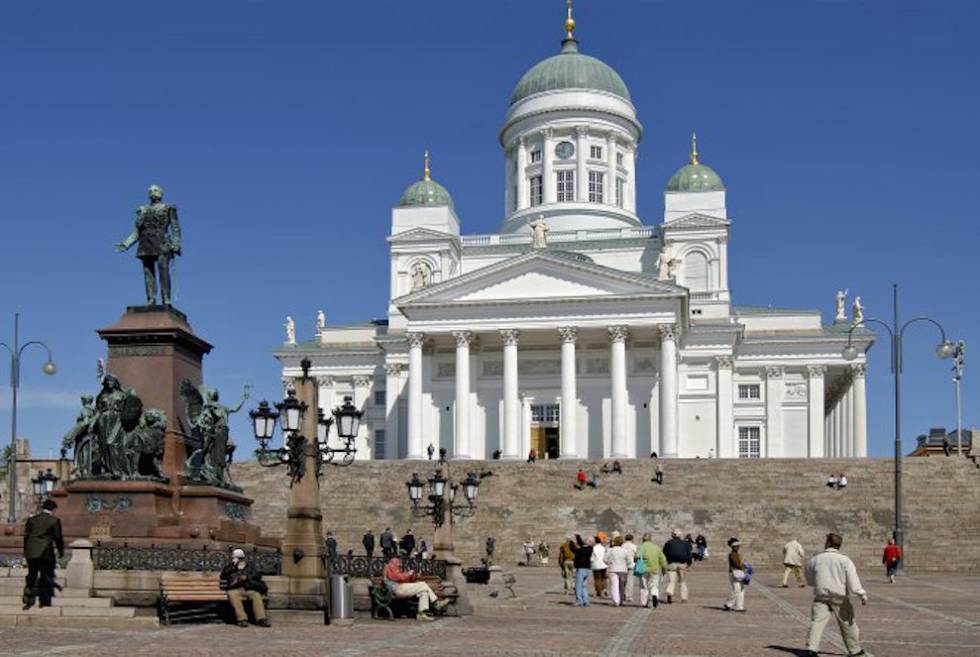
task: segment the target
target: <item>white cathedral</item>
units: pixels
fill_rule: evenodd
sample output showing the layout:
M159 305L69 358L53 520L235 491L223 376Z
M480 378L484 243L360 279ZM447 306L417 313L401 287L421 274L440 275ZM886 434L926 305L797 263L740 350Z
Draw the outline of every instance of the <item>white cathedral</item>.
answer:
M450 193L431 177L427 155L423 178L408 188L392 211L390 243L390 296L387 319L333 327L319 312L315 340L296 342L293 320L287 319L287 341L275 351L287 379L300 375L300 360L310 359L322 409L330 410L349 396L364 413L356 458L421 459L443 447L455 459L524 459L533 449L539 458L633 458L637 457L738 458L865 456L867 439L865 355L874 335L845 318L840 292L834 324L822 325L820 311L732 305L728 279L728 246L731 229L722 179L699 160L694 139L689 161L666 182L663 223L648 226L636 213L635 157L643 131L624 81L610 66L580 51L570 7L560 52L534 65L516 84L499 134L506 172L504 220L497 234L463 235ZM850 338L859 355L852 361L841 355Z

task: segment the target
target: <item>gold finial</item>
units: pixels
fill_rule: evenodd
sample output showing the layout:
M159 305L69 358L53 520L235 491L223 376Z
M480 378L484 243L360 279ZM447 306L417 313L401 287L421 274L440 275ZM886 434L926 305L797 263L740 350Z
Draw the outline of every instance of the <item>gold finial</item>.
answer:
M429 151L425 149L424 156L424 175L423 179L427 181L431 180L430 163L430 158Z
M692 132L690 161L691 165L695 165L699 164L698 154L697 147L697 139L696 132Z
M574 37L573 33L576 27L576 23L572 15L573 7L573 0L566 0L567 8L567 14L564 26L566 33L566 38L573 39Z

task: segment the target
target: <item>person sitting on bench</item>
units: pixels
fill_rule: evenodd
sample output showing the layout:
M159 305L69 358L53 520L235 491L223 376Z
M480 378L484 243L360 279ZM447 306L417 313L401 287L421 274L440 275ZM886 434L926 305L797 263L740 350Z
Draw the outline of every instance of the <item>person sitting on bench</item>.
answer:
M229 601L233 608L238 626L243 627L248 627L248 619L242 603L246 600L250 600L257 625L270 628L271 624L267 617L262 596L268 589L261 576L252 564L247 561L243 549L234 549L231 556L231 561L221 572L220 577L222 585L227 591Z
M435 619L429 612L430 603L438 610L445 608L450 603L448 599L439 599L426 582L418 582L415 571L403 571L401 567L401 558L393 557L386 564L383 571L383 577L385 585L396 598L405 598L416 597L418 601L417 619L421 621L431 621Z

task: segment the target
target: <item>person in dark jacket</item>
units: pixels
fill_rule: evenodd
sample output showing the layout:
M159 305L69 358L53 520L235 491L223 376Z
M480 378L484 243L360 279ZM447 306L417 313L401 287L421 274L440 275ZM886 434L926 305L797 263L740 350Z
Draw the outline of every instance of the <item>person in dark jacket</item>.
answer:
M336 538L328 531L326 535L325 544L325 556L328 561L335 559L338 554L338 550Z
M375 547L375 538L370 529L363 536L362 541L367 557L369 560L372 558Z
M582 536L576 533L574 542L570 546L573 552L573 563L575 570L575 595L576 599L575 606L589 606L589 598L586 583L592 568L592 556L595 539L591 536L583 540Z
M262 596L268 590L260 575L253 565L246 559L244 551L236 548L232 553L230 563L221 570L220 577L221 585L227 592L229 601L233 608L238 626L243 627L248 627L248 618L244 608L244 601L249 601L252 606L257 625L270 628L271 624L267 617Z
M40 607L51 607L55 584L56 550L59 557L64 557L64 549L61 522L53 513L58 506L53 500L47 499L42 504L42 510L28 519L25 525L23 552L28 564L28 570L23 597L23 609L28 610L38 598Z
M664 552L668 565L668 584L666 590L667 603L671 604L675 588L679 582L681 603L686 603L688 598L688 588L686 582L687 569L692 563L693 558L691 544L688 540L682 539L680 531L676 529L672 533L672 537L664 545Z
M380 543L383 555L387 561L392 557L396 556L397 548L393 534L390 527L384 530L380 537Z
M416 541L415 537L411 529L409 528L403 537L401 543L401 547L403 552L406 557L411 557L415 549Z

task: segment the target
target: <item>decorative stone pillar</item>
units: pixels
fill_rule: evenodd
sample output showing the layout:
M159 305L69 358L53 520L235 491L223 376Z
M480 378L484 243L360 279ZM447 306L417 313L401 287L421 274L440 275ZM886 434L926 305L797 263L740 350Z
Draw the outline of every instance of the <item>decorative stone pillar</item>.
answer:
M411 332L406 335L409 345L409 375L408 450L407 459L424 459L422 440L422 348L424 341L424 333Z
M677 426L677 358L675 336L676 338L676 325L661 325L659 329L661 337L660 388L660 455L664 457L676 457L678 453Z
M766 434L765 449L762 456L769 457L780 457L785 455L785 449L783 431L783 414L782 409L784 386L783 382L784 368L779 366L766 367Z
M375 454L376 458L394 459L399 457L399 437L401 422L399 411L399 402L405 383L405 366L400 363L389 363L385 365L386 387L385 397L386 427L385 454Z
M353 402L355 407L367 415L369 398L374 377L362 375L353 376ZM366 421L359 424L358 434L355 439L355 444L358 456L364 459L371 459L374 453L374 447L372 443L370 434L371 428Z
M552 138L554 133L552 128L547 128L541 131L542 143L542 194L544 203L554 203L556 200L556 195L555 182L553 172L553 142Z
M503 457L511 459L522 458L519 451L520 435L520 401L518 395L518 354L517 350L520 331L516 329L504 329L500 331L503 340L503 378L504 386L503 395L504 417Z
M618 176L616 161L617 143L615 133L610 132L607 136L606 145L607 174L605 183L604 198L605 203L609 205L616 205L616 184Z
M588 154L587 150L589 146L588 139L588 129L583 126L576 127L576 174L575 199L580 202L588 202L588 185L586 161Z
M849 457L854 457L855 424L854 417L854 391L853 380L850 380L844 398L845 411L844 418L844 428L845 426L844 440L842 446L844 456Z
M624 204L628 210L635 213L636 209L636 188L635 184L636 176L635 170L636 152L636 148L634 144L628 144L624 158L627 172L626 191L625 195L626 197Z
M866 364L855 364L851 366L853 394L853 431L854 437L853 442L852 455L863 458L867 456L867 414L866 391Z
M731 458L735 456L735 442L733 436L734 428L733 385L733 360L731 356L720 356L715 358L717 369L717 435L715 453L719 458Z
M68 589L85 592L85 597L92 597L94 590L94 565L91 554L93 546L91 542L85 539L79 539L71 542L71 557L67 567L66 584Z
M561 354L561 391L560 422L560 458L579 458L577 446L577 399L576 354L577 327L559 327L558 331L562 339Z
M456 342L455 395L455 431L454 456L458 458L471 458L469 414L470 400L470 345L473 339L472 331L453 331Z
M529 182L526 174L527 160L527 148L525 136L520 136L518 140L517 163L517 170L515 174L517 187L516 209L521 210L529 207Z
M811 458L820 458L825 456L825 444L824 429L825 425L824 406L824 375L826 371L826 367L822 365L816 365L807 367L808 379L808 438L806 455Z
M626 355L625 343L629 335L629 326L612 326L607 328L611 339L610 352L611 396L612 415L611 422L611 458L629 458L629 453L627 442L627 388Z

